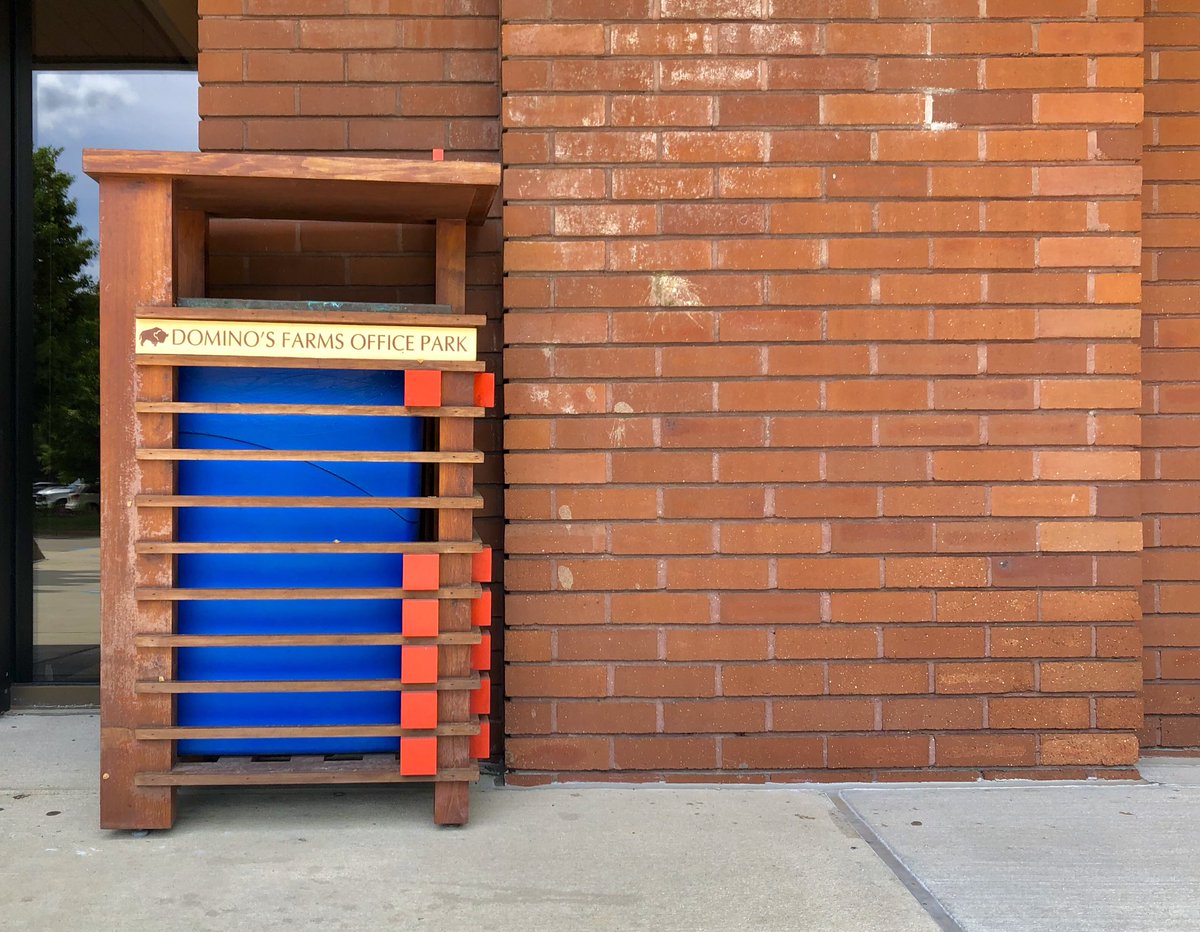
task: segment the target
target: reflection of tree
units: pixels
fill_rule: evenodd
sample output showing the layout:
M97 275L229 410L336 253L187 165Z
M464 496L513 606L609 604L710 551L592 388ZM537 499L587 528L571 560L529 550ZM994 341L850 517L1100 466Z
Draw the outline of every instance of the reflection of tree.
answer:
M85 270L97 250L76 221L77 203L67 195L73 176L58 169L57 161L62 149L41 146L34 151L34 297L35 325L34 434L39 471L46 476L67 481L79 477L94 479L99 473L99 321L97 284Z

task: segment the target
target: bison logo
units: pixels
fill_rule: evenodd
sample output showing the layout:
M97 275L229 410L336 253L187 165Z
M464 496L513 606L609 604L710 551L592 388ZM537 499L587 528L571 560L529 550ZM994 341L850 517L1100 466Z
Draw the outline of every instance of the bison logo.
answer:
M157 346L166 341L168 337L168 333L160 327L154 327L142 331L139 337L140 345L144 346L148 342L153 346Z

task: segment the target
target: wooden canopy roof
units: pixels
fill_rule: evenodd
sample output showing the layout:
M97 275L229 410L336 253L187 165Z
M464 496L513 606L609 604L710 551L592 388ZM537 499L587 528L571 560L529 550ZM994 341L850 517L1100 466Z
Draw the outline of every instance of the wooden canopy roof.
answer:
M203 153L88 149L83 154L83 171L98 181L115 176L172 178L177 206L200 210L212 216L272 219L304 219L418 223L454 218L477 224L484 222L501 180L501 166L495 163L244 153Z

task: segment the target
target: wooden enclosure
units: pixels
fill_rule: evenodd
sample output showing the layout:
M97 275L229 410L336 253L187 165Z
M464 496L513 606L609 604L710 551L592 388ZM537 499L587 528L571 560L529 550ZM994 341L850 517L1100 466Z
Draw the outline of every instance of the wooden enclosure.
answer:
M478 777L476 758L487 756L490 555L473 532L473 511L483 504L474 491L474 422L494 396L494 380L475 359L442 361L178 354L138 345L138 319L264 324L323 323L387 327L479 329L485 318L465 313L466 225L484 220L500 180L500 166L480 163L143 152L87 151L83 167L101 186L101 322L102 497L101 646L101 825L111 829L162 829L174 824L177 786L434 781L435 820L440 824L466 823L469 783ZM249 301L204 302L206 238L209 217L436 223L436 306L367 310L322 304L301 310ZM197 460L264 462L302 459L429 463L437 486L421 496L355 498L179 495L177 464ZM177 417L195 412L429 418L431 443L418 452L184 449L176 442ZM180 541L177 532L179 510L200 506L238 508L406 508L433 512L426 539L410 542ZM176 386L179 366L234 366L403 370L404 406L248 404L202 404L178 400ZM195 554L403 553L405 588L188 588L178 585L177 559ZM178 605L193 600L301 600L364 600L404 600L401 633L198 635L177 632ZM177 650L192 647L275 646L399 645L404 661L394 678L359 680L196 681L177 677ZM318 693L324 691L398 692L402 699L399 725L201 728L178 724L175 697L193 693ZM181 762L176 742L204 738L328 737L398 737L401 752L330 761L320 754L261 761L242 756Z

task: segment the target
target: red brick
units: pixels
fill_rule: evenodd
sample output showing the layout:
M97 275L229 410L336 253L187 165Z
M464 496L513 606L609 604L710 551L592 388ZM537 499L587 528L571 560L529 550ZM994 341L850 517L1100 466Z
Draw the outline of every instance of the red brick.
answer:
M659 592L643 592L639 593L613 593L610 597L611 622L621 624L687 624L706 623L711 619L712 611L711 599L709 595Z
M1045 730L1054 729L1077 729L1088 728L1090 721L1090 709L1088 700L1084 698L1056 698L1048 697L1026 698L1005 698L995 697L988 700L989 724L992 728Z
M778 561L778 587L786 589L863 589L880 587L879 560L871 558L834 557L830 558L810 558L782 559Z
M979 699L913 698L891 698L883 700L883 729L890 731L914 731L933 730L982 729L984 720L984 701Z
M874 663L832 663L829 668L829 694L834 695L860 694L873 695L888 695L926 693L929 689L928 665L923 663L878 662Z
M1142 677L1140 666L1134 663L1115 661L1083 661L1079 662L1043 663L1041 667L1041 689L1046 692L1135 692L1141 687Z
M766 730L766 703L762 701L746 700L712 700L690 702L678 701L663 705L664 730L669 733L759 732Z
M933 607L932 596L928 593L887 591L883 592L831 593L831 621L874 624L882 622L911 622L932 620Z
M789 770L822 767L824 762L824 745L821 738L773 736L761 737L729 737L722 739L723 767L738 769L754 768L759 769L780 769Z
M984 653L984 631L976 628L951 629L943 626L935 628L910 627L888 629L884 632L883 645L883 657L905 659L930 658L963 658L982 657Z
M829 739L829 766L833 768L875 767L927 767L930 762L930 742L928 738L917 736L886 736L852 737L834 736Z
M935 740L935 761L938 766L957 767L1026 767L1033 766L1036 760L1036 743L1033 735L940 735Z
M668 661L727 660L761 660L767 657L768 645L766 632L743 629L727 630L676 629L667 632L666 655Z
M1033 666L1029 663L991 661L970 663L938 663L935 667L935 687L938 694L969 694L1023 692L1031 690L1034 683Z
M853 628L816 628L809 625L780 630L776 633L775 646L775 658L787 660L804 659L855 658L875 658L878 654L877 638L873 631Z
M706 697L716 695L716 666L669 664L656 663L642 666L621 665L614 668L614 678L613 695L647 697Z
M822 103L821 123L828 125L865 125L920 124L923 118L924 102L921 96L913 94L874 94L831 94L823 96Z
M607 677L605 668L598 666L584 666L576 664L568 666L509 666L505 672L505 687L507 695L514 697L535 697L550 696L593 697L604 696L607 692Z
M783 663L754 663L745 665L725 666L722 673L724 694L728 696L805 696L824 694L824 676L821 664Z
M777 729L785 731L813 732L822 731L862 731L874 729L874 701L866 699L821 698L778 700L773 701L773 723Z
M1138 759L1138 742L1133 734L1080 734L1076 735L1047 735L1042 738L1040 758L1043 765L1085 765L1096 766L1135 765Z
M605 738L548 737L542 738L514 737L507 738L505 745L505 756L508 766L518 769L579 771L608 769L610 762L610 749L609 740Z
M815 593L795 593L773 591L769 592L724 592L719 595L719 620L725 624L774 624L783 625L816 623L821 617L820 595Z
M643 703L605 701L601 702L561 702L556 705L556 728L558 733L573 734L654 733L657 728L657 712L654 703Z
M620 770L659 770L710 769L715 767L717 762L716 742L712 737L696 738L658 737L619 737L614 740L614 764Z

